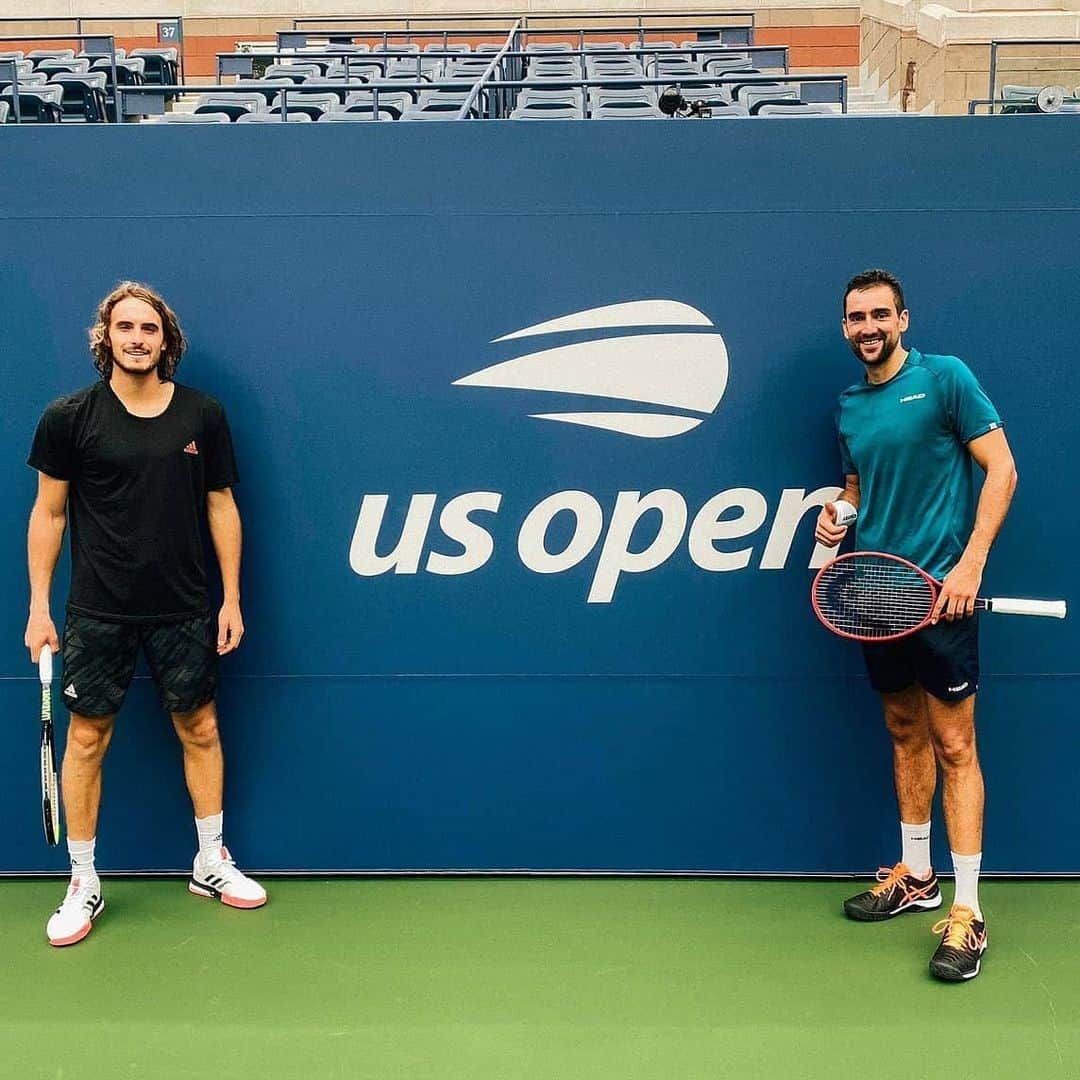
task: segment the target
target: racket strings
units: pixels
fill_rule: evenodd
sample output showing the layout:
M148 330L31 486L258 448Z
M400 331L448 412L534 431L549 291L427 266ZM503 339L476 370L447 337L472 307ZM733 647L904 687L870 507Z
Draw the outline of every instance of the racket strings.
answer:
M936 596L934 586L918 571L901 563L874 557L841 560L825 568L815 583L814 594L819 613L827 624L843 633L873 640L892 637L921 625L931 612Z

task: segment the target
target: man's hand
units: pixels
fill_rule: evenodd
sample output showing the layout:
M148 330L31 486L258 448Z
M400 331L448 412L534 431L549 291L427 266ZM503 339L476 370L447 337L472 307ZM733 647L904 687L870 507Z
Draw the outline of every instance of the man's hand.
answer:
M42 649L47 646L54 654L60 651L60 644L55 626L49 614L31 612L28 621L24 637L24 642L30 653L31 661L37 663Z
M238 646L244 634L244 626L239 604L238 602L225 602L219 612L218 623L217 654L223 655L235 650Z
M820 511L815 530L815 538L818 543L830 548L838 546L847 534L849 527L836 524L836 507L834 502L827 502Z
M982 568L973 561L962 558L959 563L945 576L931 618L931 625L935 624L942 618L950 622L960 618L968 617L974 614L974 604L982 578Z

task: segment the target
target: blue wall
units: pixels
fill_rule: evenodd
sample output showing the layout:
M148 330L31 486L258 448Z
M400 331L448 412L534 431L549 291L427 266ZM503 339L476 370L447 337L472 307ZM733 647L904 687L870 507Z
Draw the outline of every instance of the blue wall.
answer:
M983 591L1077 599L1080 518L1069 472L1078 454L1077 288L1079 150L1068 118L869 119L744 123L482 124L25 130L0 132L0 318L4 393L0 421L0 487L9 510L0 532L1 870L62 870L66 857L38 839L36 682L24 650L25 527L35 476L22 462L46 401L93 380L84 334L98 298L123 276L155 284L179 312L192 344L178 376L225 401L241 460L246 641L224 665L221 705L228 760L227 839L245 866L278 869L494 869L865 871L896 854L889 747L855 647L825 634L808 609L813 509L761 569L783 491L815 492L840 478L830 419L837 392L860 374L839 333L839 290L854 271L885 264L905 281L912 318L908 344L966 358L1004 414L1022 481ZM1078 630L1072 621L985 619L979 725L989 792L985 867L993 871L1080 872L1076 704ZM596 409L585 396L453 385L456 379L530 350L611 335L611 331L494 342L515 330L589 308L653 298L677 301L706 314L725 343L731 369L721 403L687 434L656 440L530 417L534 413ZM713 494L753 488L768 504L764 523L748 537L716 542L724 552L752 548L746 568L712 573L694 564L685 537L659 567L619 577L611 601L587 603L604 540L564 573L535 574L518 557L517 534L530 509L555 492L579 491L599 504L608 530L619 493L670 489L693 516ZM172 732L145 678L132 688L108 762L98 862L105 869L181 869L195 839ZM364 495L389 496L377 553L392 551L414 493L438 496L418 572L360 576L350 566L350 545ZM426 572L428 553L461 554L437 526L444 504L467 491L499 493L499 510L471 515L492 537L491 559L467 575ZM633 529L632 550L650 548L661 520L653 510ZM551 523L549 551L570 542L569 513Z

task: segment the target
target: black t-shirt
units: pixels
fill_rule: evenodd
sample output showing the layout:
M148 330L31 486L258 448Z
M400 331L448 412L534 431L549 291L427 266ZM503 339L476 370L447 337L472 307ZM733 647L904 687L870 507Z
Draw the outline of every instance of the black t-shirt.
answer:
M68 516L71 530L72 578L67 609L76 613L113 621L179 620L208 611L208 595L201 529L208 491L230 488L238 479L231 437L223 408L216 400L177 383L170 404L160 416L142 419L129 413L106 381L101 382L50 403L39 422L27 464L49 476L69 482Z

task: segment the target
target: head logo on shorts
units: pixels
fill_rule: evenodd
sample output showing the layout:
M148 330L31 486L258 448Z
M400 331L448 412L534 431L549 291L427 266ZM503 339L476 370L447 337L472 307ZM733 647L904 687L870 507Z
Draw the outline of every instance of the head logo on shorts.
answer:
M703 312L673 300L640 300L589 309L526 327L494 339L495 344L543 335L605 331L607 335L530 352L456 379L453 385L537 391L599 398L639 406L631 411L626 404L602 411L544 412L529 414L534 418L605 429L639 437L664 438L683 434L697 427L719 405L728 379L728 354L723 338ZM666 333L625 333L621 330L667 326ZM658 412L656 406L678 411Z

